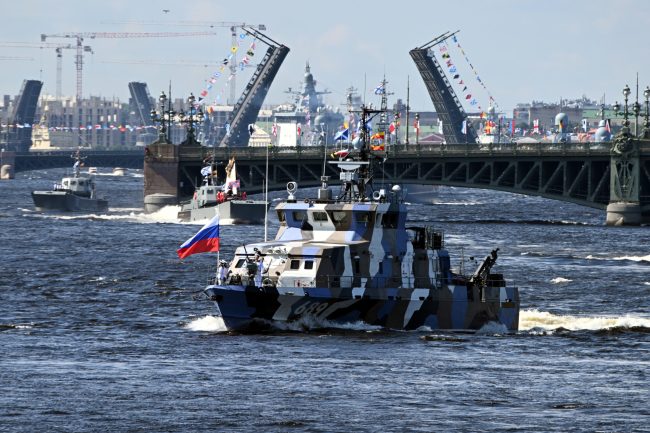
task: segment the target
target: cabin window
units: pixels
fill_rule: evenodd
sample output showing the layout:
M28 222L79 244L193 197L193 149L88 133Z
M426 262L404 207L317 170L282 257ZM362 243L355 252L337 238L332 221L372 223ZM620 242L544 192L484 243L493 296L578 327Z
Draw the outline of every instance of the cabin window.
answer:
M83 183L85 182L80 180L79 182L79 186L84 186L85 183Z
M63 182L63 186L68 186L68 181L67 180Z
M277 212L277 216L280 223L285 223L286 221L285 212L283 211L278 210Z
M214 190L212 189L208 189L207 191L207 195L208 194L210 195L214 193Z
M243 266L246 261L245 259L241 258L242 259L238 259L237 264L236 262L235 268L239 268L243 267Z
M331 214L332 219L335 225L340 226L346 224L348 216L348 213L344 211L332 211Z
M301 221L305 220L306 216L306 212L304 211L293 211L292 215L295 222L296 221Z
M300 262L301 261L293 259L295 260L291 260L290 265L290 269L295 270L299 269L300 267Z
M304 264L304 269L313 269L314 265L314 264L313 260L306 260Z
M76 185L76 181L74 180L72 180L71 183L72 186L75 186Z
M328 220L327 214L328 213L324 212L316 211L318 212L313 212L313 217L314 221L323 222L327 222Z
M355 212L356 221L360 223L367 224L369 221L370 223L370 212Z
M390 212L385 214L384 213L382 220L382 226L385 228L397 228L398 218L398 213L394 212Z

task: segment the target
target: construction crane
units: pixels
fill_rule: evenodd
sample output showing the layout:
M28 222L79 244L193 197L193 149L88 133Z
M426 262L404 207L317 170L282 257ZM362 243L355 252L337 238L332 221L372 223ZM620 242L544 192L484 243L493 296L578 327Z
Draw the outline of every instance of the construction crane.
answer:
M0 60L13 60L28 61L32 61L35 59L31 57L13 56L0 56Z
M58 101L62 96L62 51L65 49L76 49L77 47L71 44L63 44L47 43L43 42L39 44L34 43L14 42L0 42L0 47L29 48L37 48L41 49L48 48L54 48L56 53L57 62L56 67L56 90L55 94ZM84 45L82 48L83 52L93 52L90 46Z
M211 28L220 27L225 27L230 28L231 34L231 46L236 46L238 42L238 38L237 29L245 27L262 31L266 31L266 25L262 24L253 25L243 22L233 22L221 21L217 22L211 21L182 21L170 22L148 21L126 20L128 21L108 21L107 24L127 24L150 25L181 26L207 27ZM229 97L227 103L233 106L237 100L236 89L237 61L237 52L233 52L233 57L229 64L230 76L232 77L229 81Z
M44 42L49 38L72 38L76 39L76 43L75 47L77 51L75 60L76 70L76 98L79 102L82 97L83 58L83 54L85 50L83 43L85 38L93 39L102 38L140 38L163 37L183 37L200 36L215 35L215 32L179 32L181 33L168 32L85 32L80 33L43 34L41 34L41 41Z

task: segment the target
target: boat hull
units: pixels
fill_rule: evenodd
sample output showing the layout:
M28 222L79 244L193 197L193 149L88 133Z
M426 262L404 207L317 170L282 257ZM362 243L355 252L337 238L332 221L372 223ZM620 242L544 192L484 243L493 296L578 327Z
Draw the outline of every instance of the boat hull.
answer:
M108 210L108 201L103 199L95 199L86 197L82 197L66 191L32 191L32 197L37 211L50 211L73 212L87 211L94 212L103 212Z
M293 287L285 288L223 285L210 285L205 290L205 294L216 303L225 323L229 330L244 330L257 327L260 323L291 322L314 319L318 322L340 324L360 322L389 329L404 330L414 330L422 327L452 331L475 332L490 323L500 324L509 331L518 331L520 303L518 289L514 287L487 287L478 299L472 299L466 286L450 286L443 289L399 288L364 289L360 288Z
M268 206L267 202L259 200L230 200L213 206L201 207L203 208L192 207L191 203L183 205L180 212L178 214L178 218L182 221L197 221L210 219L219 214L220 220L230 221L235 224L261 224L264 222L266 210Z

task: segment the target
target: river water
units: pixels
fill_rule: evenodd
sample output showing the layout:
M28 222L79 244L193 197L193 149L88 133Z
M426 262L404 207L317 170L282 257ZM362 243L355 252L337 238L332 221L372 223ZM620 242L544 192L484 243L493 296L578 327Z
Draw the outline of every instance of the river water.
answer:
M17 432L387 432L566 432L649 432L650 422L650 228L617 228L604 226L604 212L544 199L490 191L438 188L435 205L411 205L410 220L443 229L456 266L462 256L482 258L494 247L501 248L496 270L520 286L522 305L520 332L509 336L487 328L477 335L457 335L428 330L394 332L352 324L334 329L292 329L256 335L229 334L201 292L217 260L214 254L201 254L179 261L174 250L201 226L177 223L173 207L148 216L142 210L142 171L132 171L122 177L99 174L97 190L111 200L108 213L59 216L34 212L29 191L48 188L64 174L64 169L16 174L16 180L0 182L0 431ZM221 226L222 259L228 257L239 243L263 239L264 226ZM278 221L271 217L269 232L274 235Z

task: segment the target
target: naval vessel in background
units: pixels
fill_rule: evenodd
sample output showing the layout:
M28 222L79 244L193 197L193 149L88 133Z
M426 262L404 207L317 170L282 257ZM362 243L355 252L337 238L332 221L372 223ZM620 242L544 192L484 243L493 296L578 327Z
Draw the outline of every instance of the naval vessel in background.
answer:
M219 184L217 180L217 165L212 163L202 169L203 182L196 190L191 200L181 203L181 209L177 217L182 221L195 221L212 219L215 215L219 215L221 223L248 224L263 224L269 204L268 201L248 199L245 191L240 191L240 182L237 176L235 157L231 157L226 170L226 178L224 184Z
M55 184L52 190L46 191L32 191L31 194L37 211L51 211L74 212L80 211L99 212L104 212L108 210L108 200L96 196L94 176L90 175L82 175L80 170L83 163L81 155L78 151L73 157L75 161L73 168L73 175L69 176L63 177L60 183Z

